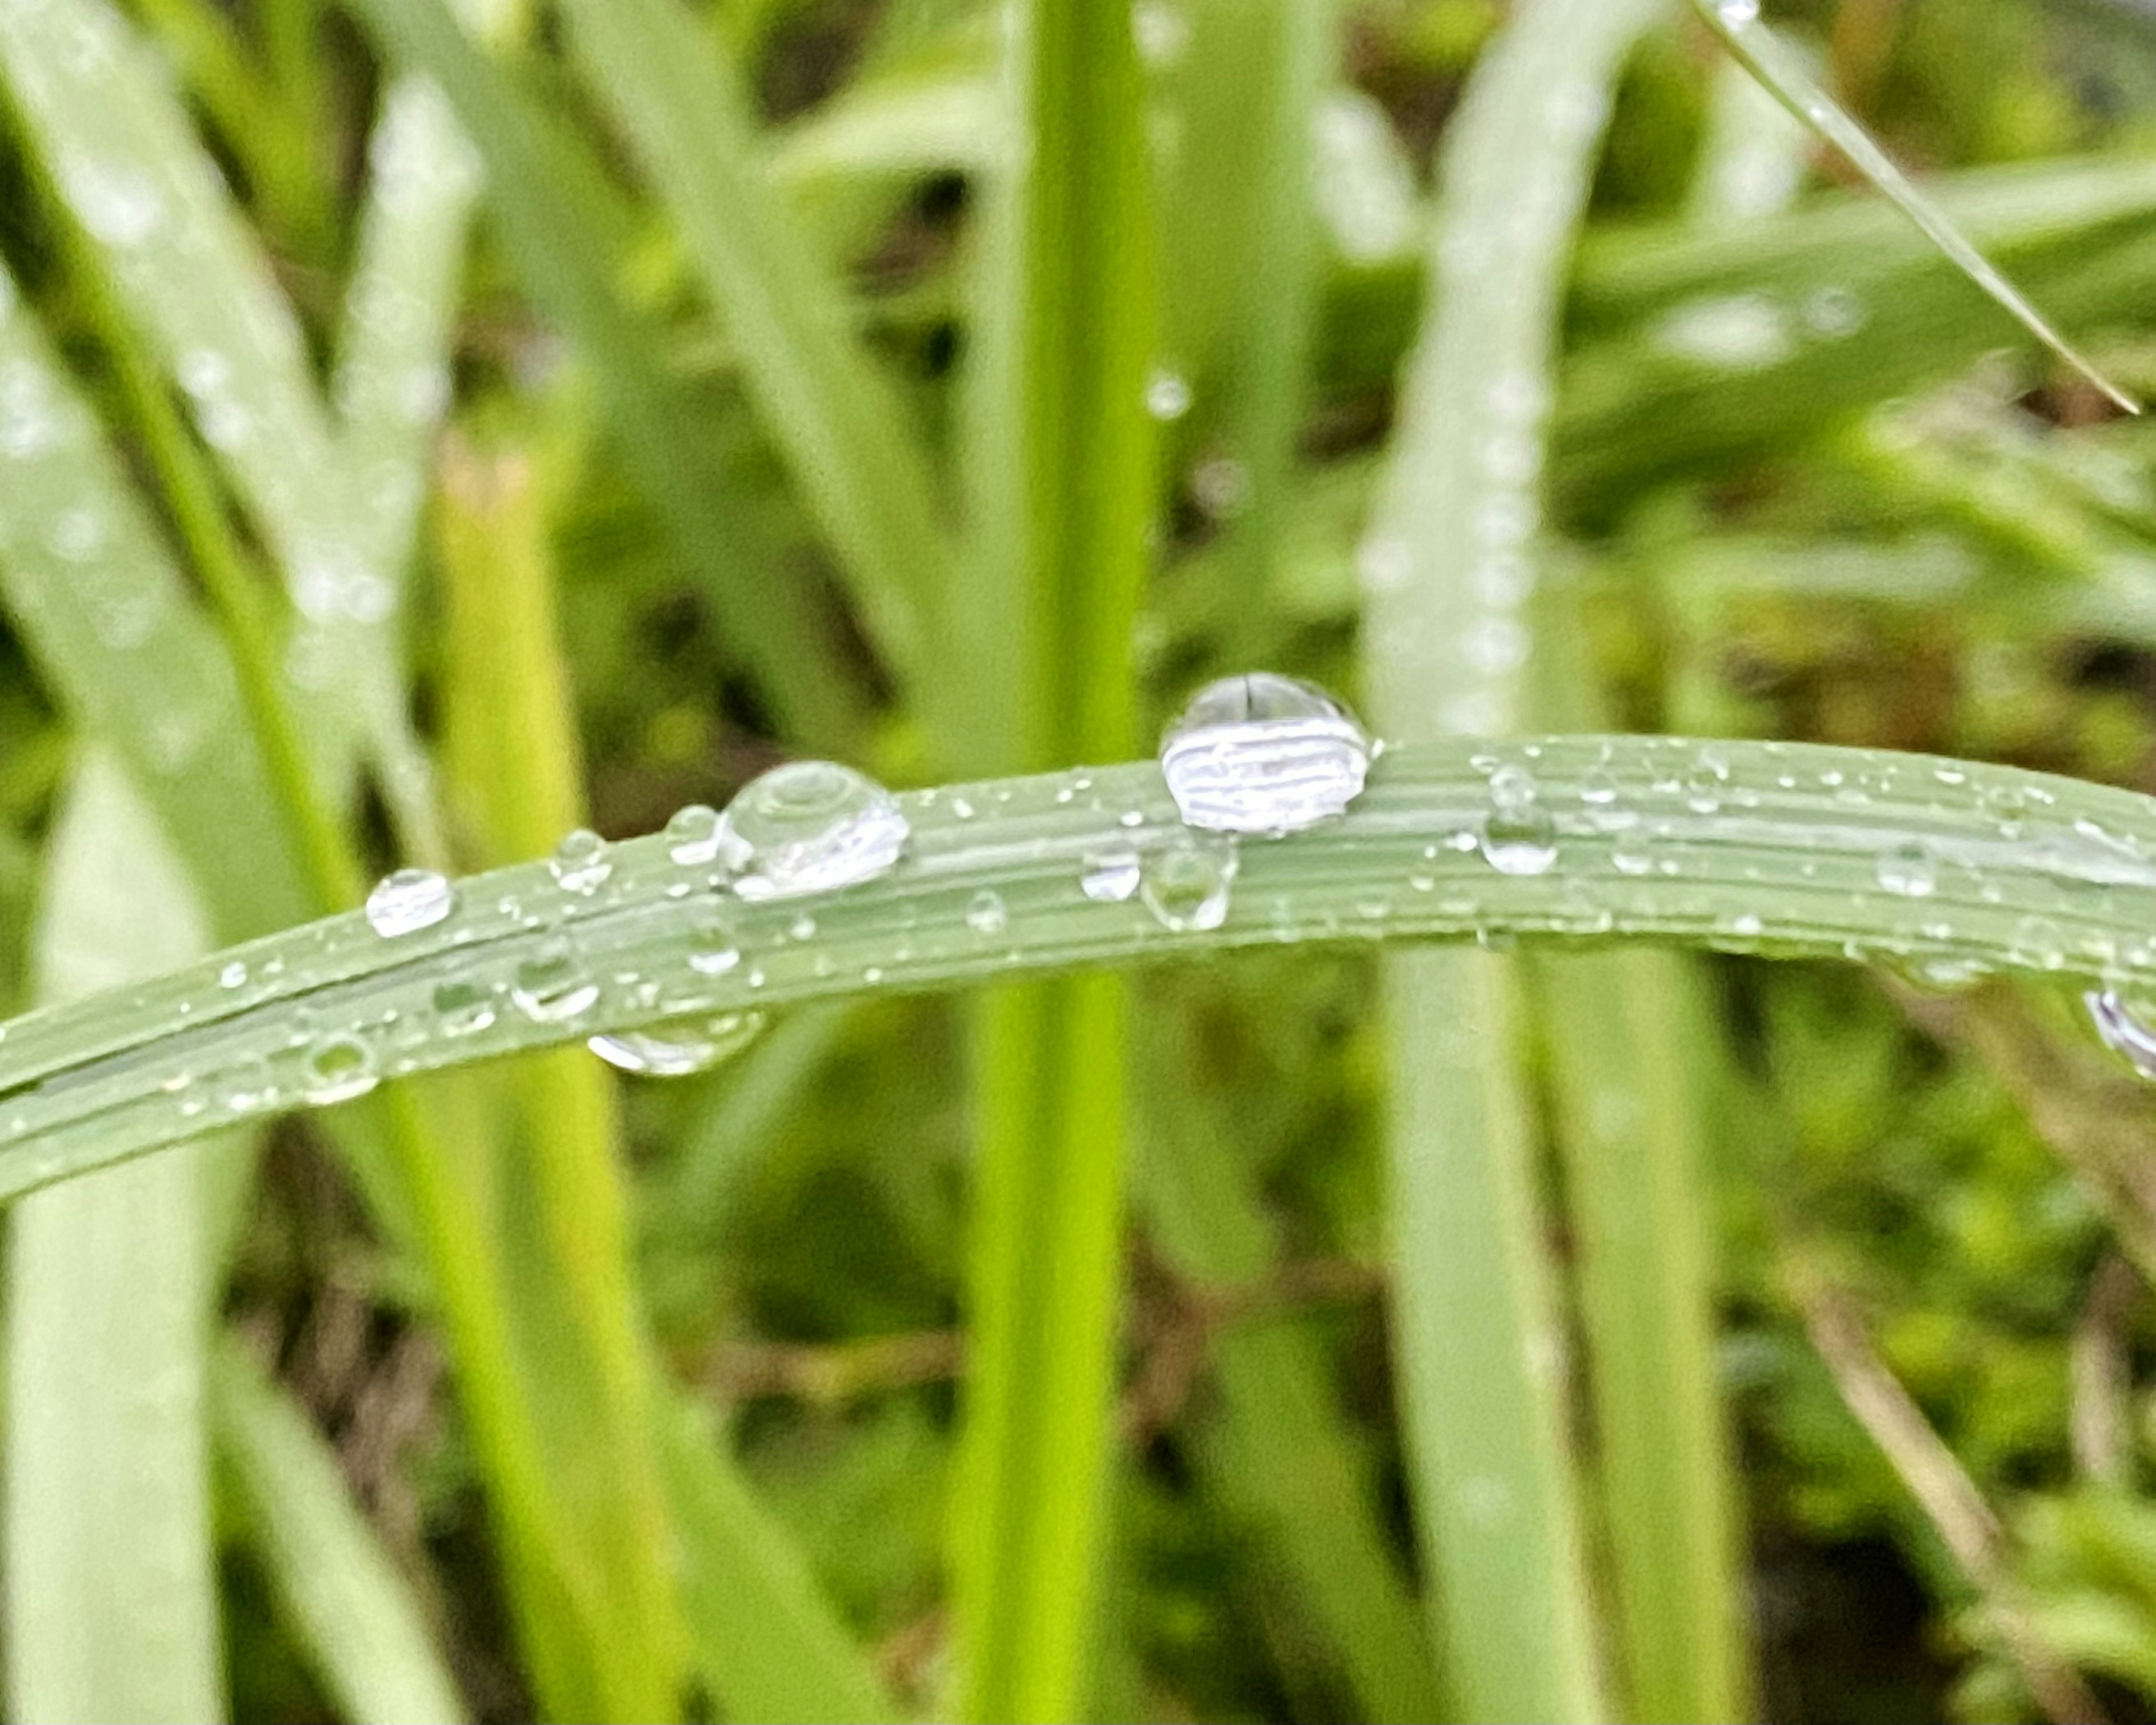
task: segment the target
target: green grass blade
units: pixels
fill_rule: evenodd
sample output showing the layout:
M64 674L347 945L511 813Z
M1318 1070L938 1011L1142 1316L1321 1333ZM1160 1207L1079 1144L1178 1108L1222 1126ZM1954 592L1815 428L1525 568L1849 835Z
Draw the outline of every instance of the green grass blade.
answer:
M6 1455L7 1680L10 1713L34 1719L223 1719L225 1712L208 1489L203 1359L213 1300L205 1159L234 1147L204 1143L139 1162L16 1204L9 1227ZM87 755L64 802L48 855L47 886L34 961L44 993L56 999L95 993L196 956L209 945L209 931L183 873L147 809L108 756Z
M244 1534L259 1553L284 1612L335 1700L349 1718L408 1725L452 1725L468 1715L431 1637L422 1607L350 1497L335 1455L310 1424L304 1411L267 1376L243 1346L227 1339L211 1362L210 1392L217 1447L239 1507Z
M750 539L730 518L728 478L716 458L709 417L672 367L656 330L626 307L608 268L625 252L632 220L587 147L461 33L442 0L352 0L352 9L396 61L432 76L445 92L486 168L486 196L510 262L539 309L583 353L602 407L639 482L675 540L684 565L710 588L719 629L756 680L758 691L788 736L829 747L855 732L861 696L837 674L811 588L759 565Z
M1389 1545L1368 1463L1348 1436L1326 1351L1307 1331L1283 1322L1224 1330L1209 1349L1216 1404L1198 1430L1195 1450L1207 1489L1256 1535L1267 1567L1277 1566L1343 1673L1364 1718L1400 1722L1436 1719L1443 1713L1424 1635L1419 1603ZM1154 1243L1172 1268L1201 1288L1255 1285L1278 1266L1258 1181L1245 1154L1190 1097L1188 1072L1158 1059L1142 1096L1147 1137L1134 1171L1134 1189Z
M1404 1395L1410 1487L1430 1578L1441 1669L1455 1707L1468 1718L1590 1719L1605 1712L1566 1409L1562 1343L1524 1092L1519 979L1507 960L1478 953L1399 959L1387 968L1394 1071L1389 1130L1399 1263L1396 1343ZM1627 47L1658 10L1651 0L1546 0L1522 6L1477 67L1447 136L1440 171L1445 198L1430 254L1431 316L1404 374L1399 426L1361 562L1372 705L1386 729L1414 737L1501 732L1517 727L1529 633L1520 608L1534 579L1532 549L1559 290L1618 69Z
M747 94L720 41L696 26L677 0L567 0L572 44L677 220L704 283L726 321L742 370L803 495L853 578L853 591L873 639L932 711L941 679L929 674L938 588L950 557L916 429L905 423L892 389L852 337L840 292L767 183Z
M1156 335L1140 82L1127 8L1116 0L1045 1L1012 12L1005 76L1028 142L1022 167L998 186L981 259L965 451L974 537L945 619L967 674L953 696L945 757L1038 769L1128 748L1132 726L1131 634L1149 547L1154 483L1144 392ZM1125 996L1116 978L1101 977L998 993L982 1004L975 1044L978 1145L968 1283L971 1361L951 1538L960 1713L971 1719L1058 1719L1086 1712L1085 1658L1101 1594L1122 1241Z
M8 278L0 277L0 397L4 397L8 506L0 511L0 599L43 677L80 726L110 747L187 860L214 927L228 939L269 932L305 916L312 902L275 805L261 752L249 731L230 659L190 593L117 455Z
M2102 376L1964 236L1942 209L1907 178L1854 119L1817 83L1798 58L1779 42L1759 19L1758 0L1695 0L1696 9L1734 54L1799 119L1848 158L1875 187L1907 216L1965 275L2042 343L2128 413L2139 413L2138 404Z
M761 1509L695 1410L678 1402L660 1409L660 1447L680 1532L684 1594L707 1678L731 1717L747 1721L881 1722L898 1717L783 1528Z

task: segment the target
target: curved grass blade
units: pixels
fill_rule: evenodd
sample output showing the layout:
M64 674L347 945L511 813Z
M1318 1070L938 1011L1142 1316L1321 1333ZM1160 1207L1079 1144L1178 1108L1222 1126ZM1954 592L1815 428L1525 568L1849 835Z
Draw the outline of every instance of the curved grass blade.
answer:
M911 829L907 858L887 876L841 891L752 905L713 888L709 870L672 863L663 835L616 845L608 880L589 896L562 891L544 865L516 865L461 882L455 912L434 927L385 941L357 913L333 917L234 949L138 988L16 1018L0 1034L0 1195L31 1189L228 1123L336 1100L308 1076L310 1047L347 1034L378 1055L375 1073L393 1079L683 1016L1163 961L1249 944L1402 940L1661 940L1921 969L1936 964L2136 988L2156 975L2148 894L2156 893L2156 800L2122 790L1984 763L1809 745L1567 736L1512 742L1443 742L1393 746L1345 818L1306 833L1240 846L1235 891L1217 929L1170 929L1144 901L1093 901L1080 887L1090 858L1120 842L1151 858L1186 835L1155 764L1133 763L913 793L899 798ZM1539 874L1496 870L1483 858L1492 773L1508 765L1529 776L1554 854ZM521 963L583 964L598 991L581 1012L535 1019L511 999ZM987 942L965 914L983 890L1005 906L1003 934ZM485 1026L442 1021L469 988L496 1014ZM1723 788L1717 809L1702 813L1687 781L1704 770ZM707 961L717 938L739 957L716 976ZM1917 895L1882 883L1919 878L1928 863L1931 890ZM249 980L228 988L219 976L237 959ZM793 936L804 911L818 923L813 939Z
M107 1171L94 1179L29 1198L13 1209L9 1231L6 1502L8 1693L13 1716L37 1719L223 1718L225 1713L211 1513L203 1370L213 1290L207 1160L238 1147L204 1143ZM95 993L206 951L210 932L177 860L110 756L87 754L65 798L51 845L35 962L43 991L58 999Z
M1759 18L1758 0L1695 0L1695 8L1726 45L1792 113L1841 153L1977 285L2041 342L2091 382L2122 410L2138 414L2140 405L2102 375L1964 235L1946 213L1908 179L1853 118L1844 110Z
M1387 966L1393 1076L1389 1134L1399 1267L1395 1330L1410 1487L1431 1593L1440 1669L1455 1707L1466 1717L1589 1719L1606 1712L1568 1414L1549 1233L1537 1199L1517 968L1493 954L1427 954ZM1655 0L1527 0L1477 65L1444 144L1441 208L1430 254L1430 313L1403 379L1399 420L1360 563L1372 706L1381 726L1414 737L1503 732L1520 721L1542 461L1560 290L1617 74L1632 40L1657 13Z
M443 0L351 0L351 8L395 59L433 77L446 94L486 167L486 196L511 264L542 311L584 353L605 411L638 479L676 542L685 566L711 586L719 629L756 679L759 692L789 737L829 745L856 731L861 696L835 670L812 589L793 572L762 568L726 506L731 485L716 456L707 415L673 369L655 330L626 306L608 273L608 261L624 254L632 219L587 146L461 33Z
M932 711L942 680L929 671L941 578L951 559L916 430L905 423L894 393L851 335L840 292L766 182L747 95L718 40L696 26L677 0L567 0L572 44L673 213L705 285L725 319L743 372L806 500L853 577L853 589L873 639Z
M267 1376L244 1348L228 1337L216 1350L211 1363L210 1389L217 1445L240 1510L246 1536L258 1549L282 1607L332 1696L348 1717L398 1725L454 1725L469 1717L410 1589L351 1499L334 1455L296 1404Z

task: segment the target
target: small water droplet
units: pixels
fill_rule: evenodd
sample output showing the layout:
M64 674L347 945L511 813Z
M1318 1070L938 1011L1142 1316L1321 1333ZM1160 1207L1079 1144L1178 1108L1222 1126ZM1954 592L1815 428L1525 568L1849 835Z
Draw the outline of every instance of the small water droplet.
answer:
M1145 401L1147 412L1152 418L1164 422L1178 419L1188 413L1192 403L1192 391L1186 379L1173 370L1163 369L1153 372L1146 386Z
M1209 931L1219 927L1227 916L1238 860L1232 840L1211 840L1183 834L1145 855L1141 865L1141 889L1144 901L1162 925L1177 932Z
M243 988L249 978L248 967L243 961L234 960L225 964L220 970L218 976L219 986L228 990Z
M366 918L377 934L388 939L407 935L442 922L449 915L455 903L454 890L442 875L429 870L409 868L398 870L381 880L367 897L365 906Z
M763 1014L752 1011L731 1011L707 1016L671 1019L641 1029L620 1031L593 1036L586 1045L593 1054L620 1070L641 1076L675 1077L703 1072L749 1045L766 1023Z
M2048 970L2061 968L2066 962L2064 935L2056 923L2046 917L2033 914L2019 919L2013 932L2009 954L2018 965Z
M814 939L817 932L818 926L814 916L803 911L793 918L788 927L789 937L797 942L807 942Z
M1929 849L1920 841L1910 840L1892 846L1879 854L1874 872L1880 886L1887 891L1908 898L1930 896L1937 886L1937 865Z
M1485 860L1502 874L1533 876L1547 870L1556 857L1556 833L1553 817L1541 806L1533 778L1523 768L1508 762L1494 769L1488 785L1491 807L1485 818L1479 845Z
M454 1038L476 1033L491 1026L497 1018L493 989L473 980L452 978L438 984L432 995L432 1004L442 1034Z
M1163 735L1160 758L1164 778L1185 824L1209 830L1275 835L1306 829L1340 815L1363 789L1372 752L1368 734L1345 706L1314 685L1267 672L1222 679L1200 690Z
M552 937L516 966L511 991L511 1000L526 1018L536 1023L555 1023L573 1019L590 1009L598 1000L599 988L588 973L576 948L565 937Z
M678 809L668 821L665 831L670 859L679 866L690 867L706 865L716 860L720 850L720 817L716 810L704 804L690 803Z
M271 1106L276 1101L277 1091L266 1061L259 1055L248 1055L223 1075L218 1084L218 1099L224 1108L235 1114L247 1113Z
M1089 853L1083 860L1081 887L1087 899L1102 902L1126 902L1139 888L1141 872L1140 857L1135 847L1121 844Z
M741 962L737 935L732 919L718 910L707 910L700 914L691 930L688 960L690 968L705 976L719 976L732 969Z
M965 913L968 927L977 935L985 938L998 936L1007 928L1009 919L1007 907L1000 895L991 889L983 889L975 894L968 904Z
M305 1062L303 1087L307 1099L318 1105L328 1105L362 1096L373 1089L378 1080L375 1055L368 1045L354 1035L341 1034L325 1037L310 1050Z
M549 871L562 890L583 896L595 892L611 875L613 866L607 842L596 832L579 828L566 834L548 861Z
M735 875L734 889L744 900L767 900L834 889L874 879L895 867L906 842L910 828L894 797L880 785L850 768L828 762L808 761L782 765L755 779L735 798L721 820L720 855Z
M1696 754L1685 782L1686 807L1698 814L1713 814L1718 810L1731 775L1726 758L1718 751L1704 747Z

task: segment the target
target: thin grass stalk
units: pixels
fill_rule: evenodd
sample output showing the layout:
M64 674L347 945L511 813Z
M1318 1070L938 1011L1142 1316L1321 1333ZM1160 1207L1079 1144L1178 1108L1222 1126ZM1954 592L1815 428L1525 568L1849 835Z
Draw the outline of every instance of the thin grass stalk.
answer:
M1566 1402L1564 1349L1533 1158L1522 1070L1519 978L1508 961L1486 954L1444 954L1394 960L1386 967L1394 1066L1389 1129L1399 1261L1396 1341L1404 1397L1410 1487L1431 1589L1442 1671L1456 1709L1469 1718L1583 1720L1606 1712ZM1501 733L1517 725L1528 632L1520 606L1534 578L1531 555L1559 289L1621 56L1658 8L1654 0L1529 0L1478 64L1443 150L1443 203L1430 259L1431 313L1404 379L1401 416L1362 561L1372 706L1387 731L1411 737Z
M1147 553L1152 484L1144 383L1155 336L1139 78L1128 8L1116 0L1042 1L1005 12L1010 101L1031 144L998 192L982 261L967 457L975 534L961 590L944 608L968 672L959 700L946 752L953 759L1040 769L1128 748L1133 717L1129 643ZM982 1004L974 1050L978 1145L968 1286L971 1358L951 1540L960 1714L973 1720L1060 1719L1086 1712L1086 1654L1100 1591L1121 1258L1126 999L1116 978L1096 977L995 993Z

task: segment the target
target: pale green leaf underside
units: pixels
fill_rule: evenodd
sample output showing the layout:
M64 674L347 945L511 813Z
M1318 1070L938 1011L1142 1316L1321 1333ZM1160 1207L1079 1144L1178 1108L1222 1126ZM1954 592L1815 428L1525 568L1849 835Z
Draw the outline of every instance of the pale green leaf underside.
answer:
M1227 841L1182 828L1157 768L1148 762L918 792L901 798L913 829L906 858L882 879L837 891L751 905L709 890L707 870L677 867L657 837L618 845L605 886L588 896L562 891L543 865L524 865L465 880L457 911L436 927L388 941L352 913L236 948L143 987L28 1015L0 1028L0 1195L26 1191L219 1126L307 1103L309 1049L332 1034L359 1037L387 1077L424 1071L683 1014L880 992L913 991L1256 944L1475 937L1645 938L1897 964L2136 983L2156 974L2156 802L2136 793L2008 768L1815 745L1571 736L1495 745L1466 741L1395 747L1347 817L1297 836L1243 841L1230 909L1218 929L1173 932L1143 902L1089 900L1080 878L1103 849ZM1553 825L1557 860L1541 874L1501 873L1479 854L1489 772L1508 762L1531 772ZM587 1012L536 1023L508 998L516 970L567 938L598 991ZM494 1021L450 1035L434 1005L444 983L487 990ZM729 922L740 961L715 977L690 965L716 915ZM1001 897L1004 926L988 937L966 913L983 891ZM1929 876L1921 896L1881 885Z

